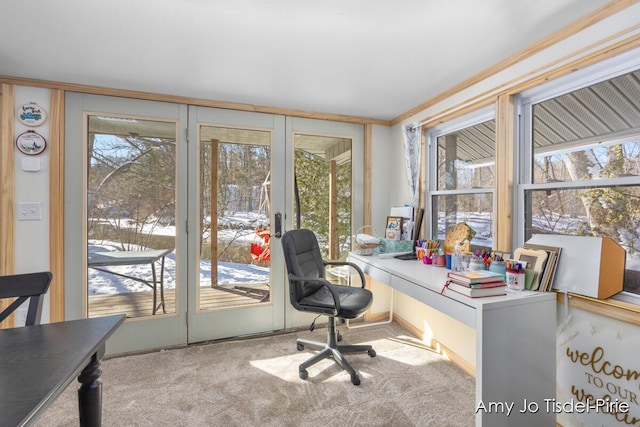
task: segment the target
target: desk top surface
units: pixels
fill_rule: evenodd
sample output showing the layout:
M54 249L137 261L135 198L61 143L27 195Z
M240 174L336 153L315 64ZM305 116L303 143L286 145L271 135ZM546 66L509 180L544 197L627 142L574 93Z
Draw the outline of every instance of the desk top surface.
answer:
M447 279L447 274L450 270L443 267L436 267L432 265L427 265L417 260L402 260L394 258L382 258L376 255L366 256L351 253L349 257L350 261L363 262L431 291L441 294ZM515 291L507 290L507 295L489 297L471 298L445 288L443 295L466 305L479 309L488 309L527 303L537 300L555 300L555 294L530 291Z
M111 251L91 253L88 257L88 267L99 266L132 265L143 264L150 264L158 260L172 251L172 249L162 249L158 250L124 251Z
M0 330L0 415L2 425L15 426L27 424L35 419L79 374L87 365L93 355L100 351L107 338L116 330L125 319L124 315L109 316Z

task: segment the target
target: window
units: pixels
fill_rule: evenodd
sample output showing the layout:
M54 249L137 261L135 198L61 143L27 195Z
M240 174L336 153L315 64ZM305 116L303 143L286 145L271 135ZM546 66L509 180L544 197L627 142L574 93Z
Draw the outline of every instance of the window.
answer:
M472 242L473 248L491 250L493 243L493 212L495 177L495 121L493 108L487 108L431 129L428 132L430 166L428 204L431 212L430 237L443 240L447 232L460 222L465 222L477 232Z
M640 62L634 65L620 57L613 61L598 66L599 71L585 69L580 73L554 83L552 88L546 91L542 88L522 96L523 136L521 187L522 214L523 222L521 236L524 242L536 233L545 233L609 237L622 246L627 253L624 291L640 296L640 141ZM608 75L602 75L602 70L608 70Z

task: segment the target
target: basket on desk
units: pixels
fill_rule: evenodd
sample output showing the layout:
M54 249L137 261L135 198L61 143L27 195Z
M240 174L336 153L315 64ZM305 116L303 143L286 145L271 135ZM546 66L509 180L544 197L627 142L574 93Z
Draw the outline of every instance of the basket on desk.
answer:
M358 240L358 235L366 232L364 231L368 229L372 236L376 233L370 225L366 225L357 229L352 239L352 249L356 254L363 255L373 255L375 249L379 243L369 243L363 242Z

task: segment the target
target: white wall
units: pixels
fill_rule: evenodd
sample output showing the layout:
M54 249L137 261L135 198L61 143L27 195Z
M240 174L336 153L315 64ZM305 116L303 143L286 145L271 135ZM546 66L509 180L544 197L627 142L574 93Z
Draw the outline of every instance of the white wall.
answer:
M374 125L372 128L372 162L371 185L371 202L372 206L371 211L372 225L377 234L382 236L386 223L386 217L389 213L389 207L398 204L403 205L408 199L401 202L394 200L399 185L397 181L399 174L392 170L398 163L398 152L403 148L395 143L389 127L385 126Z
M38 221L16 221L16 272L22 273L45 270L49 268L49 243L48 239L49 231L49 119L42 125L35 127L30 127L23 124L18 120L16 114L15 127L15 137L28 130L36 131L47 140L47 149L41 154L34 156L28 156L15 149L15 173L16 187L15 192L16 210L20 202L37 202L41 203L42 220ZM50 90L28 87L15 87L15 108L34 101L48 113L50 109ZM26 171L21 167L24 160L34 160L40 163L40 171Z
M34 127L23 125L16 115L14 130L16 138L25 131L32 130L44 137L47 142L47 149L41 154L34 156L25 155L15 148L15 179L16 183L15 192L16 210L15 214L18 219L19 202L33 202L40 203L41 211L41 220L35 221L15 221L15 273L25 273L49 270L49 122L49 118L41 125ZM17 86L15 90L15 109L25 104L35 102L47 112L47 117L50 110L50 91L46 89ZM39 163L40 171L23 171L23 161L25 160ZM42 314L42 322L47 324L49 317L49 306L47 293ZM22 318L26 315L26 305L19 310L16 322L19 324L23 322Z

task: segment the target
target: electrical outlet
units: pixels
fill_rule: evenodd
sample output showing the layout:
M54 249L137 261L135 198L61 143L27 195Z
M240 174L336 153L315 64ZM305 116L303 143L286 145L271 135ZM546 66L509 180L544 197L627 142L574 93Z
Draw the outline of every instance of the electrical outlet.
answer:
M41 202L20 202L17 204L18 210L18 221L37 221L41 220Z

